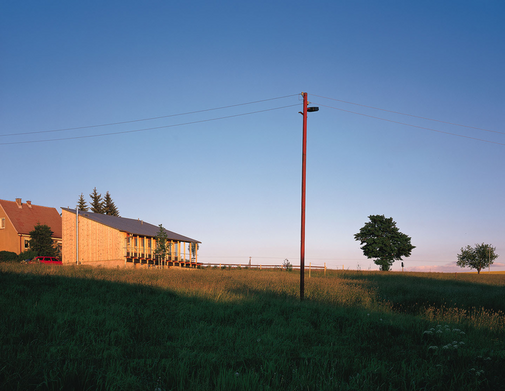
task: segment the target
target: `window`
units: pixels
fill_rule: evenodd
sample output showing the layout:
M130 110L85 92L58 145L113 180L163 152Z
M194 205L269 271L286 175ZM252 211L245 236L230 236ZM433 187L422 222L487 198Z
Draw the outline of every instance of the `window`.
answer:
M0 221L0 229L4 229L5 227L5 218L1 218Z
M24 242L24 246L25 250L29 249L29 240L25 239Z
M148 247L150 250L151 246L151 238L148 238Z

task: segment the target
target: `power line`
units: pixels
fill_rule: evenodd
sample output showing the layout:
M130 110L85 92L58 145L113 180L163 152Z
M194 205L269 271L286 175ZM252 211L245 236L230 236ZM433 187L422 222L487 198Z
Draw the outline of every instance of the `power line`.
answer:
M361 113L339 108L325 105L320 103L312 102L320 106L337 110L350 113L367 117L380 120L398 124L417 128L445 134L460 137L494 144L501 145L505 146L505 143L496 142L492 141L464 135L448 132L426 127L415 125L410 124L398 121L396 121L384 118Z
M313 96L336 101L340 102L373 109L391 113L422 119L437 122L456 126L465 127L471 129L479 130L501 134L505 134L505 132L498 131L482 128L461 124L440 120L430 118L426 117L409 114L391 110L375 107L343 100L327 97L322 96L314 94L310 94Z
M109 126L126 124L138 122L154 120L173 117L194 114L218 110L225 109L247 105L260 103L275 100L282 99L295 96L300 94L293 94L289 95L248 102L212 108L180 113L154 117L125 121L92 125L76 127L57 129L40 131L26 132L20 133L0 134L0 137L26 135L43 133L58 132L73 130L78 130L82 129L102 127Z
M68 137L53 139L22 141L14 142L0 143L0 145L5 145L22 144L35 143L48 142L70 140L87 138L100 137L106 136L139 132L168 128L201 123L220 120L249 115L282 109L291 107L298 106L298 104L290 105L267 109L244 113L226 116L182 123L155 127L132 130L105 133L99 134L78 136Z

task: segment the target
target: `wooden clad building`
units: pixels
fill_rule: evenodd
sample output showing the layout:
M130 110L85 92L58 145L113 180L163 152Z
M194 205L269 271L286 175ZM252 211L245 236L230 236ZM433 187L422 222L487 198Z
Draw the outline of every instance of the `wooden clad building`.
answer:
M79 211L76 218L76 210L62 207L63 243L62 258L63 264L77 264L112 267L123 266L129 267L148 266L167 266L196 267L198 263L197 252L200 241L166 230L168 252L163 260L155 256L156 238L159 232L159 227L140 220Z
M56 208L34 205L29 201L23 203L21 198L16 198L15 201L0 200L0 251L10 251L19 254L25 250L29 250L30 232L33 231L37 224L46 225L50 227L53 232L53 240L57 246L61 249L62 239L62 220Z

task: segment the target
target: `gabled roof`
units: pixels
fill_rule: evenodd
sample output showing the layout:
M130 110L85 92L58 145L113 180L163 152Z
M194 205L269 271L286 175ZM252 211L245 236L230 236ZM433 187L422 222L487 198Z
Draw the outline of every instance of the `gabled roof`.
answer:
M15 201L0 200L0 205L3 209L16 230L18 234L24 234L28 235L38 223L49 226L54 233L53 238L62 238L62 219L56 208L42 206L36 205L32 205L28 200L28 203L21 203L21 199L18 199L19 203Z
M113 216L89 212L80 211L79 216L83 217L107 226L130 234L145 236L156 237L159 231L159 227L145 222L141 220ZM169 240L198 243L202 243L196 240L165 229ZM74 214L76 213L75 209L61 208L61 209Z

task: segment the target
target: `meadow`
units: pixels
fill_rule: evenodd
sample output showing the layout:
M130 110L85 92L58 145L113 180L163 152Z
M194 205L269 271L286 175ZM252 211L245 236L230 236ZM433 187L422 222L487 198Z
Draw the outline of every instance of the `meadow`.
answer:
M0 390L409 390L505 390L505 274L448 274L334 271L314 272L305 278L305 301L299 302L299 271L207 268L195 270L165 269L128 270L0 263Z

